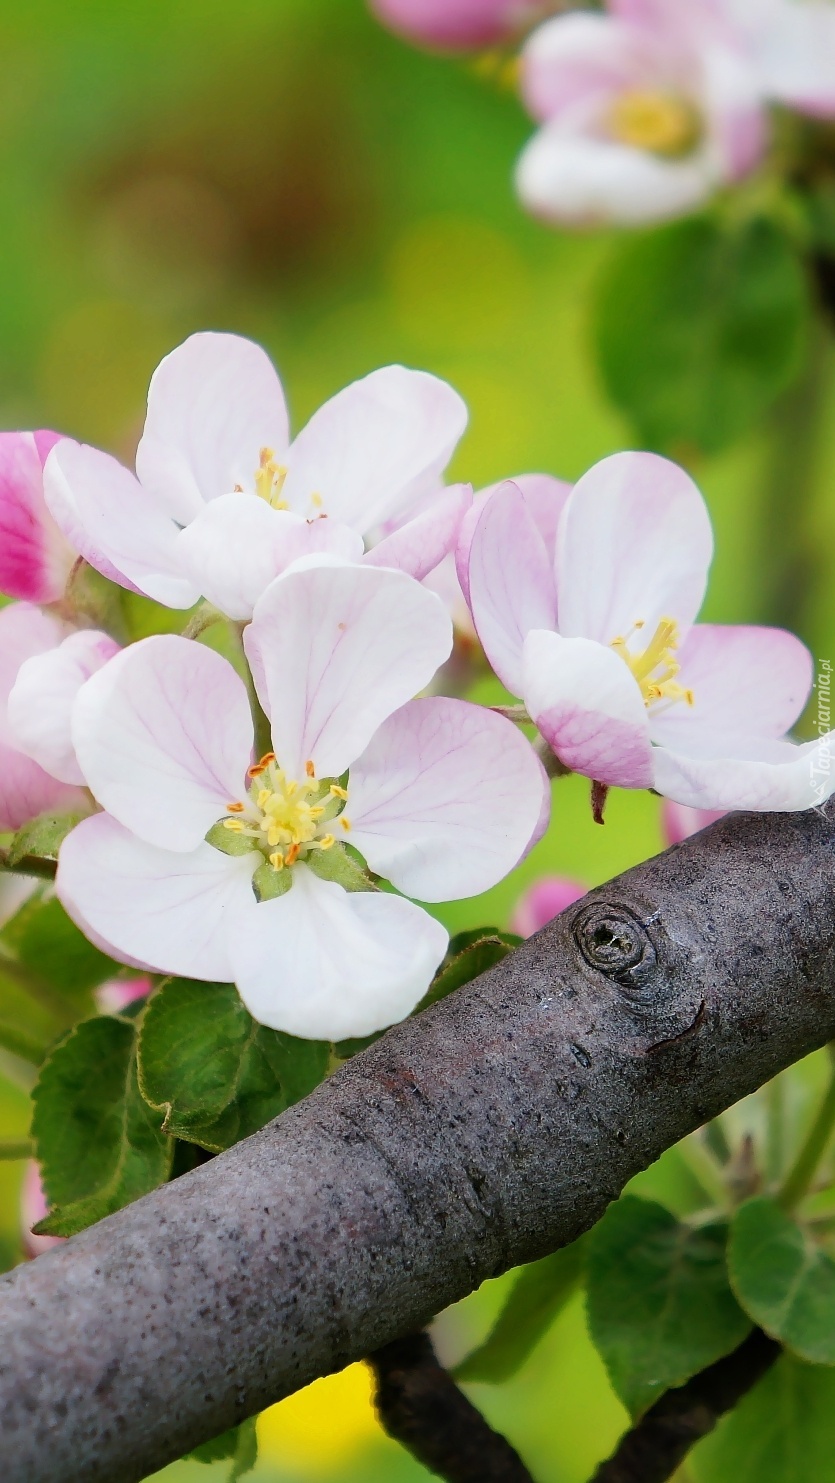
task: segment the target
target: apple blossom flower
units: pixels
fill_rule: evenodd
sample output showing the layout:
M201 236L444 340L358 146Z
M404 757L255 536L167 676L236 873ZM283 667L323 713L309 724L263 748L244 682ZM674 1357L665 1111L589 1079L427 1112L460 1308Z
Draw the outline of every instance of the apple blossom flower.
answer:
M558 221L584 224L602 221L636 224L669 218L693 210L720 186L742 178L757 165L766 143L766 120L760 83L752 57L715 0L611 0L608 15L576 14L552 18L531 35L521 55L521 84L524 101L542 127L520 156L516 182L523 203L536 214Z
M496 44L513 37L526 25L530 25L554 6L539 0L371 0L371 8L384 23L407 38L428 46L451 50L470 50Z
M709 515L699 491L683 470L652 453L622 453L603 460L582 477L565 501L553 563L520 493L508 484L491 497L480 516L470 545L467 576L472 617L489 661L511 694L523 697L527 711L561 764L602 784L653 789L672 800L698 809L800 810L820 803L835 790L835 769L829 767L833 733L801 746L786 738L809 697L812 659L799 639L779 629L694 623L704 594L713 545Z
M517 903L511 921L511 930L524 938L531 936L585 895L588 888L575 881L559 876L543 876L526 890Z
M662 832L666 846L680 843L725 815L726 811L694 808L663 799L661 814Z
M543 832L549 797L542 767L526 740L505 719L462 701L438 697L412 699L450 654L452 626L440 600L408 576L393 570L334 563L287 571L260 598L244 640L260 700L271 720L273 750L252 764L253 730L245 685L218 653L174 635L153 636L125 649L83 687L76 702L72 734L81 768L103 811L80 823L61 846L56 890L69 914L120 957L191 978L235 982L249 1011L262 1023L305 1037L338 1039L379 1030L408 1014L423 995L446 949L447 932L429 913L402 896L371 889L347 843L397 889L428 902L479 894L506 874Z
M52 450L45 469L46 502L66 536L98 571L173 608L189 608L201 595L229 617L246 621L269 582L297 559L322 553L357 562L385 530L370 560L405 570L419 579L435 567L452 547L472 493L462 485L441 492L441 476L466 425L467 411L456 391L433 376L398 366L383 367L349 386L325 403L291 443L282 384L265 352L253 342L230 334L196 333L161 361L151 381L144 432L137 451L136 476L103 451L65 439Z
M71 719L75 700L83 684L120 650L120 645L107 634L94 630L72 632L54 647L27 658L19 668L7 702L8 723L14 742L25 755L36 761L53 777L65 783L84 786L85 780L75 755L71 735Z
M736 28L740 44L745 47L756 71L760 87L765 97L798 112L824 118L835 117L835 6L831 0L716 0L728 22Z
M50 431L0 432L0 592L10 597L36 603L53 603L62 597L77 554L56 525L46 506L43 488L43 467L48 454L61 435Z
M80 786L73 786L79 778L58 778L49 768L54 740L49 734L50 709L48 700L43 715L46 731L45 756L30 755L28 747L23 746L11 716L11 699L20 674L28 665L58 653L66 640L67 628L58 620L30 603L15 603L0 610L0 830L11 832L46 811L69 812L85 811L89 806L88 796ZM56 717L55 737L63 730Z

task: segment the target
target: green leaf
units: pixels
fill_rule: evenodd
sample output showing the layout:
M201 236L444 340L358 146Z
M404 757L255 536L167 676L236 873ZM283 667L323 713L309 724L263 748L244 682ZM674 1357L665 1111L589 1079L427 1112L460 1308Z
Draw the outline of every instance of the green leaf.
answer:
M595 311L595 336L601 368L610 397L632 420L642 443L667 452L690 447L712 453L730 444L759 419L779 393L789 386L802 367L811 319L810 294L806 273L792 242L774 222L761 218L730 228L703 217L671 225L627 241L616 254L601 285Z
M627 1196L612 1205L590 1235L588 1257L588 1312L591 1335L604 1360L615 1390L634 1415L643 1412L664 1390L678 1385L734 1349L752 1327L730 1290L725 1259L727 1228L722 1222L695 1228L678 1222L670 1212L657 1203Z
M56 1207L37 1228L40 1234L70 1235L164 1183L170 1171L173 1145L160 1129L160 1117L151 1111L139 1093L136 1071L136 1029L132 1022L117 1017L103 1016L80 1023L46 1060L33 1095L34 1109L32 1129L47 1199Z
M510 1378L525 1362L548 1330L578 1286L583 1263L584 1237L539 1261L529 1264L520 1270L505 1304L492 1330L482 1345L462 1361L455 1371L456 1379L500 1383Z
M514 934L503 933L494 928L486 927L459 934L451 940L445 959L416 1012L421 1011L471 981L503 959L523 940Z
M150 1105L165 1112L165 1131L217 1153L264 1126L292 1103L302 1098L323 1080L329 1065L330 1049L327 1043L304 1040L261 1026L250 1017L233 985L202 983L179 979L169 981L151 998L142 1021L139 1050L139 1079L142 1093Z
M92 944L69 918L58 900L39 901L33 911L25 915L17 939L17 958L61 993L87 1002L90 991L116 974L122 967Z
M833 1454L835 1450L835 1372L828 1368L809 1366L786 1354L719 1425L714 1433L699 1444L688 1459L687 1470L697 1483L826 1483L833 1475Z
M15 834L8 851L8 865L15 866L21 863L25 856L30 855L57 861L60 845L80 820L81 815L59 814L44 814L33 820L28 822Z
M801 1358L817 1364L835 1365L835 1263L791 1217L766 1197L750 1200L737 1211L732 1225L729 1246L729 1268L732 1285L738 1300L754 1321Z
M206 1464L228 1460L233 1463L229 1476L229 1483L234 1483L253 1469L257 1461L258 1449L255 1418L250 1418L211 1441L200 1446L187 1455L189 1459Z

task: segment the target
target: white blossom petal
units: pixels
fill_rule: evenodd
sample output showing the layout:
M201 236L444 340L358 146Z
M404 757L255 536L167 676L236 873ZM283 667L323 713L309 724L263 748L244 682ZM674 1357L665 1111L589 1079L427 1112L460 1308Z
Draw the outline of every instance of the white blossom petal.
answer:
M68 783L84 785L85 779L76 759L71 730L73 708L81 686L119 651L119 645L107 634L92 630L84 630L69 636L57 647L27 660L20 668L8 702L9 723L17 745L54 777Z

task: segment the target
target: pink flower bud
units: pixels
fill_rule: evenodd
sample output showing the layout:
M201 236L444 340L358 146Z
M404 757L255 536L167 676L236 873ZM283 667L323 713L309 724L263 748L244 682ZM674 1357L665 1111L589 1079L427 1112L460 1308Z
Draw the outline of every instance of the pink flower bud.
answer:
M371 0L372 9L390 27L409 39L425 45L453 50L466 50L493 45L509 37L542 14L545 8L541 0Z
M30 1160L27 1165L21 1192L21 1222L24 1249L29 1257L35 1257L57 1245L66 1238L34 1235L31 1228L46 1216L48 1207L41 1180L39 1165L35 1160Z
M531 936L568 907L584 896L587 888L574 881L556 876L547 876L540 879L524 893L518 902L511 921L511 930L523 937Z
M52 432L0 432L0 592L12 597L38 603L53 603L63 595L76 555L47 510L43 490L43 468L47 455L61 435Z

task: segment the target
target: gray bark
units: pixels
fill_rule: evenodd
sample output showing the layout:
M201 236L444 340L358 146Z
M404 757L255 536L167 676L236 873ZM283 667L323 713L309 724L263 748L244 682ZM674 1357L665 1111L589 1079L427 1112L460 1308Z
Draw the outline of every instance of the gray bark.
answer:
M835 1034L835 807L796 816L736 816L597 890L481 979L393 1031L258 1135L0 1280L0 1409L4 1483L131 1483L291 1391L425 1325L436 1312L512 1265L541 1257L589 1228L630 1177L678 1139Z

